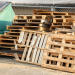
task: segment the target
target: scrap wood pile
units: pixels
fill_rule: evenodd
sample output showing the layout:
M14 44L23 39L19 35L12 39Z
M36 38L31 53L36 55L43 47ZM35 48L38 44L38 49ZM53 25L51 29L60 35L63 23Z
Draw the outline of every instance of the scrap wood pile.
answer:
M7 30L10 30L6 32L2 35L0 37L0 55L12 56L16 58L14 59L17 61L29 63L33 64L40 65L43 67L49 68L56 69L64 71L75 72L75 40L75 26L74 28L75 23L75 19L74 13L60 12L54 12L43 10L33 10L33 15L17 15L15 16L12 24L10 25L12 26L7 26Z

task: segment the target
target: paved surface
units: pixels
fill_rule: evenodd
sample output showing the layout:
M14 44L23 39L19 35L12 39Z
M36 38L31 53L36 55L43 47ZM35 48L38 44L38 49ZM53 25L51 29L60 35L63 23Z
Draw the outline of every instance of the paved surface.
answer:
M12 59L14 58L5 57L0 57L0 75L75 75L75 73L62 72L62 71L55 70L43 68L39 66L29 64L16 62L16 61ZM9 64L9 62L10 62L10 63Z

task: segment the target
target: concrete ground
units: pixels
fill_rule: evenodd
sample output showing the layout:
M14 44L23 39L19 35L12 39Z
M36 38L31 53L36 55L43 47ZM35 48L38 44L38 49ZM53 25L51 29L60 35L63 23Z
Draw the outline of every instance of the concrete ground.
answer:
M29 64L25 63L16 62L16 61L12 59L14 58L6 57L2 57L1 55L0 60L0 75L75 75L75 73L64 72L56 70L51 69L43 68L39 66Z

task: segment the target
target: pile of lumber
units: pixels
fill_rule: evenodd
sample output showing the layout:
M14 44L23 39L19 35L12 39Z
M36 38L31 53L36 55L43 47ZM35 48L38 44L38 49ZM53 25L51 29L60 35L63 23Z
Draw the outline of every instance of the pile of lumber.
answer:
M74 13L60 12L54 12L43 10L33 10L33 15L15 15L13 22L11 25L12 26L7 26L7 30L10 30L4 33L4 35L0 35L0 55L12 56L16 58L14 59L17 61L29 63L33 64L40 65L43 67L49 68L56 69L64 71L75 72L75 40L75 19Z

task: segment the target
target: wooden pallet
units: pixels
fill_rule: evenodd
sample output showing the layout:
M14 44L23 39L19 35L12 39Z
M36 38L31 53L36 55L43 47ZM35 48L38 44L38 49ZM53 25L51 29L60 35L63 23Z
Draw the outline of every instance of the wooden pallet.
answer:
M26 23L12 23L11 26L26 26Z
M8 39L18 39L19 37L19 36L7 35L1 35L1 38Z
M55 22L57 23L52 23L52 26L58 25L63 26L68 25L69 26L73 25L73 22Z
M34 23L40 24L45 23L46 24L50 24L50 19L48 22L48 20L36 19L29 19L28 18L27 23L32 23L36 24Z
M74 20L75 16L73 15L53 15L53 18L67 18L65 19L69 18L73 18Z
M66 18L68 19L64 18L53 18L53 23L60 22L74 22L75 20L75 19L71 18Z
M55 12L47 11L43 10L45 11L41 10L42 11L38 10L33 10L33 15L68 15L68 13L66 12Z
M21 33L19 38L18 43L21 43L16 45L15 46L16 49L16 46L23 47L25 47L24 50L21 60L19 60L15 59L18 61L30 63L34 64L41 65L41 64L43 57L43 50L45 47L46 41L48 37L48 33L44 33L32 31L26 31L25 29L25 31ZM23 34L24 34L24 35L23 36Z
M42 15L15 15L14 19L48 19L46 18L50 19L51 17L50 16Z
M54 32L53 30L53 33L59 34L57 33L64 34L74 35L75 31L75 30L71 29L63 28L56 28Z
M55 69L61 70L64 71L75 72L75 35L60 34L50 34L50 36L48 38L46 45L47 50L45 50L43 59L42 64L41 66L44 67Z
M7 35L18 36L20 35L20 32L5 32L4 35Z
M46 10L40 10L34 9L33 11L33 15L52 15L52 12L50 12Z
M18 39L19 37L18 32L5 32L3 36L2 34L0 37L0 47L3 48L15 48L15 46L14 41ZM16 34L15 35L15 33L16 33ZM19 32L19 34L20 34L20 33Z
M14 53L17 53L18 55L18 57L22 57L22 52L20 51L21 52L17 51L19 52L15 51L12 51L8 49L0 49L0 55L7 56L9 56L14 57Z
M75 13L68 13L68 15L74 15L75 17Z
M49 32L50 30L50 26L47 24L30 24L29 22L28 26L7 26L7 30L10 30L10 32L14 32L13 31L17 32L21 32L23 30L31 30L38 31L42 31Z
M14 18L13 23L27 23L27 19L15 19Z
M24 30L24 26L18 26L14 25L16 26L7 26L7 30L17 30L22 31L23 28Z
M72 29L70 25L62 25L64 26L58 25L53 25L55 26L51 26L50 29L52 31L56 30L54 29L57 28L63 28Z

